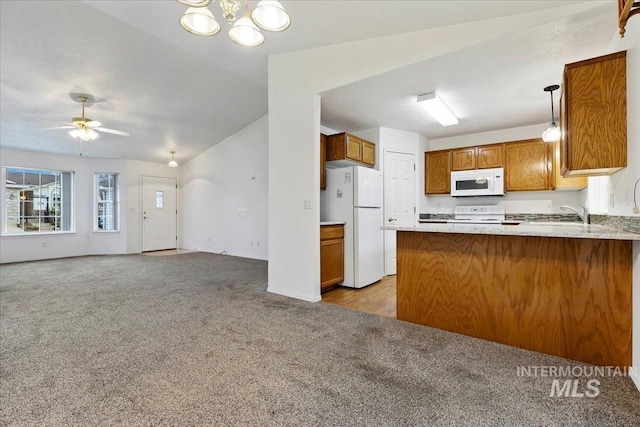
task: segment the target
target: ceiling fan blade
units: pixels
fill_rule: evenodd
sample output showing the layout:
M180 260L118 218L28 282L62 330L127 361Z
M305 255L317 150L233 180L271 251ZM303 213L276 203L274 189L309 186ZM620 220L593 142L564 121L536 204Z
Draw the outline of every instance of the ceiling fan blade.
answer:
M43 128L40 130L47 130L64 129L72 129L77 127L75 125L71 125L69 126L61 126L55 127Z
M95 127L92 129L107 133L123 136L129 136L131 135L127 132L116 130L100 127Z
M86 126L90 128L95 128L101 126L102 124L101 122L93 120L86 122L85 125Z

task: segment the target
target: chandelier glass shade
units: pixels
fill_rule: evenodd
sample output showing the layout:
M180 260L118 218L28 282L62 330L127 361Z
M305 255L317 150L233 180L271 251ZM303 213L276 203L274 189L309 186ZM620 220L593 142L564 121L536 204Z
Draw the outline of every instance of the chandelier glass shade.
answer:
M291 20L281 3L275 0L261 0L252 12L248 11L248 1L244 0L244 12L240 18L235 20L242 5L242 0L219 0L223 16L231 26L228 32L229 37L236 43L243 46L252 47L261 45L265 40L261 30L276 32L284 31L290 26ZM180 3L190 6L180 20L180 24L186 31L198 35L212 36L220 32L220 25L207 6L216 0L175 0Z
M280 32L286 30L291 23L290 18L279 1L262 0L251 13L252 20L261 28L268 31Z
M180 23L184 29L194 34L208 36L217 34L220 30L220 26L211 12L207 7L190 7L180 19Z

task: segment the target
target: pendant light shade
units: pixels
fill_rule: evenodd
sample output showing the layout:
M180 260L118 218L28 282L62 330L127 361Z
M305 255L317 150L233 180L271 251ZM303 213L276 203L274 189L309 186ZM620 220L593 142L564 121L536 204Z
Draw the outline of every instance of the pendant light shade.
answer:
M268 31L280 32L286 30L289 26L291 22L290 18L279 1L271 0L264 0L259 2L255 9L252 11L251 16L254 22L261 28Z
M176 151L170 151L171 155L172 156L170 161L168 162L168 166L171 167L177 167L178 165L174 158L175 152Z
M229 31L229 37L235 42L241 45L249 47L253 47L261 45L264 41L264 37L252 20L248 12L245 13L233 26Z
M211 12L205 7L190 7L185 13L180 20L181 26L186 30L194 34L199 35L209 36L217 34L220 30L220 26Z
M177 0L179 3L184 4L191 7L196 7L196 8L200 7L204 7L208 6L211 2L213 0Z
M560 140L560 130L557 126L555 122L554 111L553 96L553 92L559 88L559 85L552 85L544 88L544 91L549 92L551 96L551 106L552 120L549 126L545 130L542 134L543 141L548 142L555 142Z

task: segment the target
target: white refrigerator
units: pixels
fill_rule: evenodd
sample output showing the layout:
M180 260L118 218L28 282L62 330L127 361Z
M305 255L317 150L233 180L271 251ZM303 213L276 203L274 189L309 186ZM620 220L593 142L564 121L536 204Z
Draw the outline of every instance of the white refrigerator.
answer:
M383 222L382 213L382 180L380 172L374 169L357 166L347 167L327 170L326 181L326 189L321 192L321 221L345 221L344 245L345 251L344 282L340 285L348 287L360 288L379 281L383 275L383 232L381 228Z

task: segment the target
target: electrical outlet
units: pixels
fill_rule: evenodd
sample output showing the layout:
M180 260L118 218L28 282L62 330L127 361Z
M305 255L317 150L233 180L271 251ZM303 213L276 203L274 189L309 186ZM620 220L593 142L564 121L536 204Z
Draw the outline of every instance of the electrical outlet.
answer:
M256 246L259 247L260 247L260 241L257 241L257 242Z
M640 213L640 208L636 207L633 208L633 213L636 214Z
M42 248L47 247L47 242L42 242L42 247L44 247Z
M253 247L254 246L254 242L252 241L250 241L250 246Z
M304 199L304 209L311 209L311 199Z

